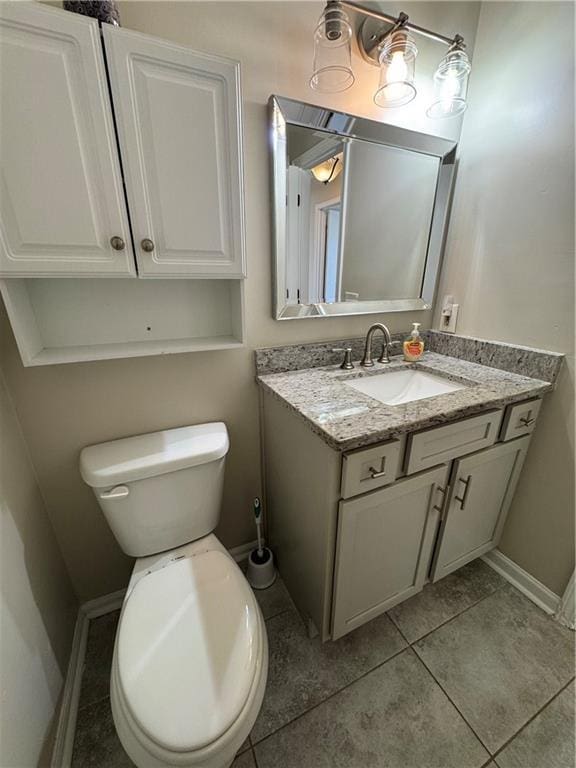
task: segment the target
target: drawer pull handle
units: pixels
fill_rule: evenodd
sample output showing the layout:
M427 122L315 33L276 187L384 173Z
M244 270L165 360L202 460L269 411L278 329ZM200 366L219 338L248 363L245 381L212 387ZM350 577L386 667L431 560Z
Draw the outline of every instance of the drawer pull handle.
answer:
M535 422L535 418L531 418L528 414L528 416L520 418L519 420L523 426L527 427L531 425L531 424Z
M442 495L442 502L438 505L434 505L432 508L440 513L442 513L445 502L446 497L447 489L437 485L436 490L439 491Z
M468 475L466 479L459 478L459 482L463 483L465 487L464 493L462 497L455 496L455 500L460 503L461 510L464 510L471 485L472 476Z
M371 479L377 479L383 477L387 474L385 470L379 471L374 468L375 467L370 467L369 470L371 474Z

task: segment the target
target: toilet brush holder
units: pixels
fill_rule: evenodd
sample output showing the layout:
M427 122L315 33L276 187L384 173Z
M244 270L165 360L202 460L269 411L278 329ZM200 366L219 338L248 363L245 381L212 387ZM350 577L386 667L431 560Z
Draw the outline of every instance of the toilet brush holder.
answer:
M261 550L257 549L252 550L249 556L246 577L251 586L255 589L265 589L272 585L276 578L276 573L272 551L265 546Z

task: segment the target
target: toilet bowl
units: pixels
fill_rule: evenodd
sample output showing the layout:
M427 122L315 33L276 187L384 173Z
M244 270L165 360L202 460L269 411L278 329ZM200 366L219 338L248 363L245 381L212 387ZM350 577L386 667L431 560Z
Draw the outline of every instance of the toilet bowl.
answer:
M225 425L216 423L127 438L83 449L80 464L82 477L93 489L122 549L137 557L122 608L116 636L111 677L111 704L115 726L124 749L138 768L163 768L167 766L195 766L199 768L228 768L252 729L262 702L267 677L268 651L265 625L253 592L236 563L212 532L217 522L222 492L224 459L229 446Z

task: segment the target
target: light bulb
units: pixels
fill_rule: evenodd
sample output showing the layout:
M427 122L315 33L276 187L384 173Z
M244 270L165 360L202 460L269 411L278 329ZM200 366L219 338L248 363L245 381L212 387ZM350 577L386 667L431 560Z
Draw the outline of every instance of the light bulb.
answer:
M452 117L462 114L466 108L466 99L468 80L471 69L471 65L464 49L463 41L457 41L450 49L439 65L434 77L434 100L427 110L428 118L443 118Z
M413 39L405 29L400 29L389 35L384 44L379 59L381 69L379 86L374 96L374 100L377 105L383 107L394 107L406 104L415 97L414 77L415 59L418 51Z
M387 69L386 76L386 81L389 85L387 91L387 100L394 102L402 99L405 89L404 83L406 79L408 71L403 51L398 51L393 53L391 62Z
M387 71L386 76L387 82L391 83L405 80L408 70L405 60L403 51L397 51L392 54L392 59Z

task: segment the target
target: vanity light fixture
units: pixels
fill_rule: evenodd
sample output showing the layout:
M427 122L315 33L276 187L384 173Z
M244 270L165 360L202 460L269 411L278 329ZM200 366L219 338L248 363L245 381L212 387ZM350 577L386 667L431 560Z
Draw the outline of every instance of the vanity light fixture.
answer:
M354 83L354 75L351 64L351 42L352 30L346 9L361 17L357 35L358 49L365 61L380 68L379 84L373 99L378 106L388 108L403 106L416 97L415 76L415 62L418 51L413 35L419 35L448 46L448 52L442 59L434 76L434 100L426 112L429 118L444 118L459 115L465 110L468 79L471 69L463 38L458 34L452 38L413 24L404 12L395 17L363 6L350 0L328 0L314 33L314 63L310 86L316 90L328 93L346 90Z
M338 0L328 0L314 33L314 56L313 73L310 79L310 87L320 92L338 92L346 90L351 87L354 82L355 78L351 65L351 47L352 29L350 25L348 16Z
M335 179L340 173L342 171L343 165L342 159L343 157L342 153L339 154L322 162L310 169L312 174L316 180L326 185Z
M380 77L379 86L374 95L374 101L378 106L387 108L402 106L413 100L416 95L416 89L414 84L415 66L415 61L418 51L413 37L404 28L400 28L387 37L379 57L380 69Z
M434 99L427 111L427 116L431 118L441 118L457 116L463 113L467 106L466 99L468 80L471 69L471 65L465 50L465 45L463 39L457 35L455 41L439 65L434 76Z

